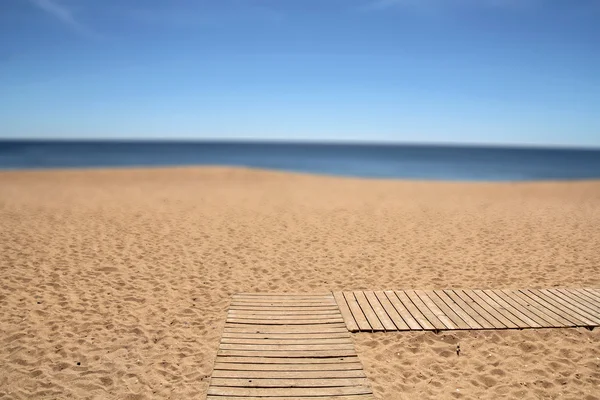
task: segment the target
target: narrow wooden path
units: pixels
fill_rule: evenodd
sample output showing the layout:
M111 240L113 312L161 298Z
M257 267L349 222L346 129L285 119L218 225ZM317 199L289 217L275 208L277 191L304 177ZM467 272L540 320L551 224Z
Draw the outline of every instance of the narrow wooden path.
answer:
M373 396L336 301L331 293L294 295L286 294L244 294L234 295L230 308L208 391L208 399L215 400L285 399L372 400Z
M591 328L600 326L600 289L525 289L523 290L419 290L334 292L334 296L348 330L352 332L427 330L435 331L448 330L505 329L585 327Z

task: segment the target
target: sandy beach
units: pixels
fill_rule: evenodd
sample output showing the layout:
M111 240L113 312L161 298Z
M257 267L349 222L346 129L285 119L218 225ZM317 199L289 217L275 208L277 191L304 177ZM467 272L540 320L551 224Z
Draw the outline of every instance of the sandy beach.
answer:
M352 179L233 168L188 168L0 172L0 399L204 399L231 294L242 292L301 292L362 289L394 289L600 287L600 181L525 183L459 183ZM495 399L499 398L600 400L600 330L581 329L423 333L360 333L352 336L376 396L381 399ZM455 355L456 344L460 344L462 355Z

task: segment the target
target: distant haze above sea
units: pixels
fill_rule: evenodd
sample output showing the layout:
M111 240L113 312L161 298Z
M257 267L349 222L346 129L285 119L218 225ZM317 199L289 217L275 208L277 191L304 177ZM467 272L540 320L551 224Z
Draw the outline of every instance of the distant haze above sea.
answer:
M590 150L571 149L422 145L304 143L234 142L86 141L0 141L0 169L8 170L21 169L167 166L204 165L238 166L319 174L375 178L424 179L459 181L511 181L546 180L600 179L600 149Z

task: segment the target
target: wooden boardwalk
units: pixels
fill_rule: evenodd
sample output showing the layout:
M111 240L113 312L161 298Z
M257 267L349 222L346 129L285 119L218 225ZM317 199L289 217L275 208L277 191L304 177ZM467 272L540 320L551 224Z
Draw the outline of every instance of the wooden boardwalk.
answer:
M336 301L331 293L294 295L286 294L240 294L234 296L231 304L208 391L208 399L213 400L287 399L372 400L373 396Z
M451 330L500 329L548 328L571 327L586 327L591 328L600 326L600 289L526 289L522 290L421 290L333 292L347 329L352 332L427 330L434 331Z

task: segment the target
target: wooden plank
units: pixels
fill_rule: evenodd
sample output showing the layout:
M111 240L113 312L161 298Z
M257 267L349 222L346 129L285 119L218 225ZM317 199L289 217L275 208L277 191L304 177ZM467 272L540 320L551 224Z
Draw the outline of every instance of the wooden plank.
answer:
M546 302L544 299L540 298L527 290L519 290L518 293L523 296L528 298L531 302L535 303L537 308L542 310L545 314L549 315L557 321L561 323L565 327L574 327L579 325L573 322L564 316L562 312Z
M363 291L364 294L373 311L374 311L382 325L385 331L396 331L397 329L395 325L375 295L373 291Z
M307 397L299 396L301 397L296 396L292 397L286 396L283 397L279 396L272 397L272 396L267 397L261 396L260 397L246 396L241 397L237 396L216 396L208 395L207 400L275 400L343 400L375 400L374 396L370 394L357 394L355 395L331 396L332 395L322 396L313 396Z
M491 315L497 320L501 322L505 327L514 329L520 326L516 324L511 320L507 318L495 308L488 303L485 299L487 296L483 298L477 294L477 292L473 290L465 290L464 293L468 296L483 309L490 315Z
M453 293L452 294L456 296L457 300L454 299L448 294L443 290L438 290L434 293L452 309L454 313L461 317L462 320L472 329L484 329L484 326L479 323L474 317L470 315L471 311L474 315L476 314L473 310L469 308L465 309L462 308L457 301L464 302ZM483 322L486 320L482 318ZM481 318L478 314L477 316Z
M335 309L329 310L298 310L300 311L292 310L237 310L229 310L229 314L246 315L254 315L258 316L269 315L337 315L340 311Z
M371 306L362 291L354 291L353 293L359 305L368 321L372 331L383 331L385 330Z
M354 349L343 350L342 348L338 350L318 350L304 351L300 350L296 351L284 351L286 350L278 351L277 350L271 351L234 350L219 350L217 354L219 356L246 357L270 357L283 358L287 357L296 359L297 358L334 357L342 357L355 356L356 354Z
M404 321L411 330L423 330L423 327L419 323L413 316L409 310L404 305L398 296L392 291L384 291L384 293L387 298ZM431 325L424 319L427 323L433 330L435 328Z
M587 301L592 303L598 306L600 306L600 300L597 301L594 296L583 289L569 289L577 295L583 298Z
M465 290L457 290L459 289L451 291L459 298L469 307L484 319L485 319L487 323L492 325L494 329L506 329L507 327L486 309L489 308L485 302L486 307L482 307L479 303L469 296Z
M268 364L248 363L248 364L228 362L221 362L219 358L215 364L214 370L253 371L269 371L273 372L294 371L315 371L319 372L332 371L340 371L359 370L362 372L363 368L360 362L348 362L338 363L334 361L338 359L324 359L327 360L334 360L327 363L306 363L290 364L278 363Z
M548 298L545 294L536 289L527 289L526 292L539 303L543 304L547 308L573 324L576 326L587 326L587 322L570 312L570 311L553 300Z
M428 295L425 291L421 290L415 290L414 292L425 305L438 320L448 329L453 330L457 329L457 327L451 320L435 303Z
M397 330L401 330L402 331L406 330L410 330L410 328L397 311L393 305L383 291L375 291L374 293L377 298L389 317L393 322ZM422 328L414 321L419 330Z
M545 314L539 312L533 307L527 303L517 298L511 294L512 290L493 290L492 292L496 293L498 296L502 296L502 299L537 323L541 327L553 327L553 321L549 321Z
M434 326L435 330L444 330L447 328L445 324L436 317L435 315L419 297L414 290L405 290L404 292L424 317ZM400 292L396 292L399 296Z
M337 304L339 308L339 312L341 313L347 327L349 331L354 332L359 331L359 327L354 317L342 292L334 292L333 294Z
M534 319L529 316L529 313L526 313L527 310L522 310L521 307L516 307L512 305L512 301L506 296L501 292L499 294L491 290L483 290L482 292L489 296L493 300L501 307L516 317L521 321L527 325L526 327L536 328L540 328L543 326Z
M587 313L576 308L568 302L561 297L558 297L552 294L545 289L540 289L536 291L542 296L549 302L559 309L563 310L564 313L576 318L581 321L588 326L593 326L597 324L597 322L593 316L590 317Z
M514 315L509 311L499 304L492 298L485 294L483 290L474 290L471 292L478 296L485 302L490 305L491 308L504 318L503 323L509 327L516 328L529 328L530 326L526 323ZM507 321L513 324L511 326L507 325Z
M539 316L550 324L550 327L566 327L573 326L571 323L563 319L560 315L556 315L540 304L529 297L522 293L518 290L513 290L507 293L507 294L514 298L516 301L524 303L523 305L532 312L536 313Z
M578 304L580 308L581 308L589 312L593 315L600 315L600 306L596 307L593 303L587 301L579 297L574 293L572 291L559 289L549 289L549 291L556 293L560 293L564 297L571 300L571 302Z
M313 379L309 378L305 379L267 379L259 378L247 379L223 378L213 377L211 380L211 386L224 387L262 388L303 388L336 387L366 386L367 382L365 378L347 378Z
M296 399L300 396L307 396L312 397L319 396L323 396L359 394L372 394L371 388L365 386L332 387L312 388L309 394L306 388L250 388L228 387L213 386L211 385L208 390L208 395L229 396L249 396L262 397L287 396Z
M370 331L371 327L357 301L353 293L351 292L344 292L344 296L356 322L358 326L361 331Z
M294 365L299 364L330 364L337 365L349 363L359 363L359 359L356 355L337 357L307 357L303 358L277 357L264 357L259 355L249 357L245 356L225 356L217 358L218 363L254 364L290 364Z
M339 306L335 305L333 306L328 306L306 307L268 307L262 306L254 307L247 307L231 306L230 311L265 311L286 312L309 311L337 311Z
M427 330L434 330L436 329L419 310L409 298L404 291L397 291L393 293L401 303L401 305L410 313L410 318L404 318L404 314L401 314L407 323L411 321L416 321L422 329ZM397 306L397 303L394 301L392 296L388 295L388 298L400 313L400 310Z
M226 339L230 338L243 339L280 339L285 340L308 339L346 339L350 337L348 332L342 332L338 333L286 333L282 334L278 333L254 333L250 332L236 333L223 332L222 338Z
M591 299L595 300L596 302L600 303L600 289L596 289L585 288L581 289L581 290L589 295Z
M228 318L241 319L261 320L296 319L302 320L309 319L322 319L326 320L333 319L342 319L340 313L335 314L331 314L301 315L294 315L286 314L276 315L264 314L260 315L250 314L245 314L237 312L228 312Z
M265 325L250 325L242 324L233 326L231 325L226 325L223 332L234 333L252 332L259 333L303 333L307 332L316 333L346 333L347 329L344 323L340 323L338 324L319 324L313 325L291 326L279 325L281 326Z
M342 338L321 338L315 339L311 338L287 340L285 339L281 339L261 338L257 339L239 338L230 338L224 337L220 340L222 344L228 343L231 344L235 343L240 344L283 344L287 345L308 344L351 344L353 343L350 338L346 337Z
M445 303L440 296L440 292L443 296L443 291L439 291L427 290L429 291L424 291L425 295L430 299L445 316L451 320L454 326L461 330L468 329L472 329L471 326L467 323Z
M277 320L259 319L255 320L235 318L228 318L226 322L233 324L256 325L304 325L327 324L336 324L345 322L341 317L334 319L297 319Z
M280 292L276 293L272 292L244 292L235 294L233 295L248 296L257 296L261 297L266 296L275 296L275 297L279 296L294 297L298 296L315 297L331 296L331 292L327 291L323 292L312 292L308 293L302 292L303 293L285 292Z
M318 344L251 344L229 343L221 343L218 349L227 350L239 350L254 351L271 350L275 351L277 350L282 351L327 350L354 350L354 346L352 342L348 343Z
M274 300L287 300L291 299L304 300L312 300L325 299L329 300L332 298L332 294L330 293L327 295L318 296L308 295L296 295L292 296L286 295L233 295L232 298L235 299L260 299L264 300L264 299L276 301Z
M252 370L248 371L228 370L214 370L211 377L217 378L260 379L312 379L319 378L323 379L334 378L366 378L364 371L361 369L359 370L332 370L326 371L320 370L314 371L283 371L279 370L275 371L260 371Z
M284 308L289 308L304 307L302 308L311 307L319 307L336 306L335 301L331 302L319 302L309 303L291 302L287 303L277 302L267 302L263 303L259 302L246 302L236 301L231 303L231 307L259 307Z

